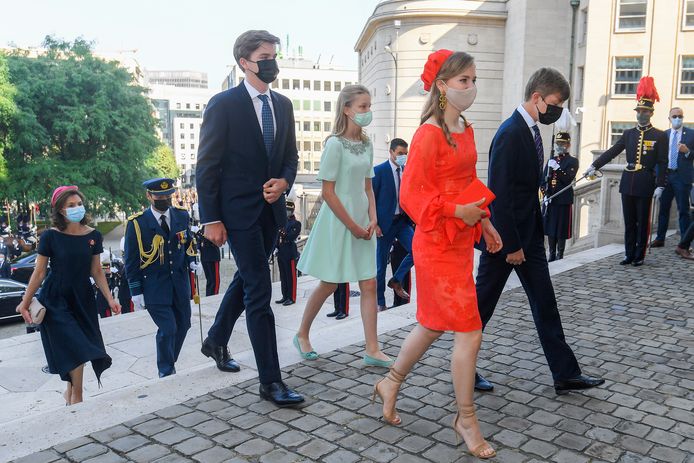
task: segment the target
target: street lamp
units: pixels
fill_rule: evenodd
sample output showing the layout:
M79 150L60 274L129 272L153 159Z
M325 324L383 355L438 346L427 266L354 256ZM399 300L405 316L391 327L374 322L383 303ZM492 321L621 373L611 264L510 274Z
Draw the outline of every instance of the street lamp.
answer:
M397 53L393 52L389 45L384 46L384 51L391 56L394 62L394 69L395 73L394 80L394 89L393 93L394 103L394 126L393 130L394 138L397 138L397 108L398 98L397 90L398 76L398 72Z

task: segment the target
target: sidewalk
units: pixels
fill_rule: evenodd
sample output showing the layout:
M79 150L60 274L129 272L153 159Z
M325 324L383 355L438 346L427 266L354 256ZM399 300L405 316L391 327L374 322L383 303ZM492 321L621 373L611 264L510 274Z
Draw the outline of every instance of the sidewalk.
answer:
M287 382L308 397L302 410L280 410L258 398L256 373L242 324L232 340L232 351L244 366L240 374L222 374L199 354L199 329L195 318L178 375L162 380L154 379L153 326L140 312L130 316L133 322L115 329L110 326L127 321L127 316L105 321L103 330L111 352L119 351L101 392L90 387L83 405L61 408L58 391L47 393L43 409L28 397L38 392L14 392L7 388L3 395L1 461L48 447L52 448L21 461L164 461L414 461L471 461L455 443L450 424L454 410L448 361L453 338L448 334L435 343L408 378L398 403L405 426L391 427L377 420L381 407L369 403L373 382L386 371L360 365L363 337L355 303L348 319L337 323L319 314L311 339L322 360L302 363L290 343L304 304L276 309L280 355ZM625 461L691 461L694 450L694 373L692 367L694 315L686 289L691 287L693 267L666 248L654 251L643 268L619 267L617 255L594 261L621 251L618 246L585 252L551 265L553 274L561 268L577 266L553 277L568 339L587 374L603 375L608 381L604 388L557 397L534 330L523 290L513 289L503 295L492 323L487 329L479 366L496 385L495 391L476 397L483 429L500 452L496 461ZM388 353L395 356L413 321L414 308L411 304L379 314L381 337ZM19 377L25 391L33 385L15 370L12 375L3 369L21 350L21 373L38 367L36 341L30 335L12 339L15 347L0 343L0 378ZM4 405L19 403L21 394L29 394L10 422ZM121 388L117 388L121 376L140 375L140 383ZM202 322L210 321L214 298L206 298ZM303 278L300 290L304 299L314 282Z

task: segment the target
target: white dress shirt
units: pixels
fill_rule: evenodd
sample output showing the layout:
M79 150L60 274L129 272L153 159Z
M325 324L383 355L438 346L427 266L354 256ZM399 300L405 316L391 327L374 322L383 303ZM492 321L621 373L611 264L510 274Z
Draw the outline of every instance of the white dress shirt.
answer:
M535 131L534 133L533 127L537 125L537 124L529 114L523 106L522 104L518 106L517 110L521 115L525 121L528 126L532 138L534 141L535 135Z
M166 222L169 227L170 231L171 229L170 208L167 208L167 211L163 213L157 210L152 206L151 205L150 209L153 214L155 219L160 226L161 224L161 220L160 218L162 215L166 217Z
M391 168L394 181L395 185L396 195L396 205L394 215L397 215L401 213L401 210L399 206L399 197L400 179L399 181L397 170L400 167L396 164L389 158L389 163ZM400 176L402 176L402 168L400 168Z
M243 82L248 92L254 107L257 119L262 133L263 126L262 121L262 107L263 103L261 99L257 97L262 93L255 89L245 78ZM268 89L261 94L268 95L268 103L270 107L272 113L273 121L273 125L275 128L275 135L277 131L276 129L277 125L273 107L271 93L268 85Z

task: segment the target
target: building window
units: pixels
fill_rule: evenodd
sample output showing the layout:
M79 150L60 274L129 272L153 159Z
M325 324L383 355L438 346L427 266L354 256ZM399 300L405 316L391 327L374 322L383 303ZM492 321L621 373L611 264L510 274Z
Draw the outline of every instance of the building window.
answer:
M300 80L298 79L293 79L292 82L292 89L296 90L300 90Z
M317 161L313 163L314 169L314 171L319 171L320 167L320 163L321 162Z
M316 122L313 123L313 131L316 132L320 132L321 130L321 123L316 121Z
M185 149L185 144L183 143L180 144L180 149Z
M304 100L303 103L303 110L308 111L311 109L311 101L309 100Z
M583 101L584 81L584 67L578 65L576 75L576 101Z
M353 84L350 82L345 82L345 86L348 86Z
M581 10L580 22L581 26L581 38L578 46L585 46L587 40L588 18L588 8L584 8L586 9Z
M639 81L642 75L642 67L643 57L616 57L615 62L614 87L613 93L616 95L634 95Z
M306 132L310 132L310 122L308 121L304 121L303 124L303 131Z
M180 138L183 139L185 138L185 134L184 133L180 133Z
M190 139L195 139L195 133L190 133Z
M326 122L328 121L324 122L324 131L326 132L330 132L331 130L331 122Z
M310 171L311 167L311 162L309 161L304 161L303 163L303 167L305 171Z
M331 91L331 81L324 81L323 87L324 91Z
M294 99L293 101L292 99L292 103L294 111L298 111L300 108L300 100L298 100Z
M200 104L196 104L195 107L196 110L199 110L200 108Z
M192 153L190 155L190 160L194 160L195 159L195 155L196 154ZM193 148L193 145L191 145L191 148Z
M330 101L326 101L325 103L324 101L324 111L327 112L331 112L331 103Z
M334 84L334 91L341 91L342 85L341 87L341 82L337 81L335 81Z
M184 129L184 123L180 123L180 129Z
M303 143L304 151L307 152L311 151L311 142L309 141L304 141Z
M176 103L176 109L181 109L181 103Z
M190 103L186 103L186 109L190 109L191 107Z
M305 90L309 90L311 89L310 84L310 80L303 80L303 89Z
M320 111L321 109L321 102L317 100L314 100L313 103L313 110L316 111Z
M189 125L190 129L194 129L194 123L190 123ZM182 126L181 128L183 128Z
M618 0L618 9L619 9L617 21L618 21L617 30L632 31L645 30L647 7L647 0Z
M694 28L694 0L685 0L684 22L684 28Z
M277 89L279 86L279 82L278 80L274 80L271 85L273 89Z
M320 152L321 150L321 142L315 141L313 143L313 150L317 152Z
M190 149L193 150L195 149L195 144L190 144ZM192 157L192 154L191 155Z
M313 82L313 86L315 91L320 91L321 89L321 81L317 80L314 80Z
M689 56L682 56L681 59L680 87L680 95L694 95L694 54Z
M611 122L610 137L610 146L614 145L619 139L622 135L624 131L634 127L636 122Z
M282 89L286 89L285 90L290 88L289 79L282 79Z

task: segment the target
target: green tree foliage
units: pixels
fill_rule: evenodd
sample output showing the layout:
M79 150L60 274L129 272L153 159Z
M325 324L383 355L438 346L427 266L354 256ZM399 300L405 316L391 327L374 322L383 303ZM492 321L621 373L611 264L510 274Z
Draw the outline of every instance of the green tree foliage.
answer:
M165 144L160 144L154 151L148 160L147 165L149 167L160 176L175 179L177 179L181 174L180 170L176 163L174 154L171 148Z
M16 88L15 100L17 111L10 128L14 139L5 153L9 175L8 180L0 185L0 197L16 200L47 202L54 187L66 184L77 184L86 195L93 210L104 211L118 207L126 212L139 208L143 201L142 180L158 175L158 163L151 160L158 145L155 129L157 123L144 89L135 83L131 74L115 62L107 62L91 54L91 43L81 39L69 42L47 37L44 43L47 53L36 58L16 53L7 57L10 79Z
M4 151L11 141L11 137L10 126L16 112L16 106L14 102L15 90L9 79L9 72L6 59L2 53L0 53L0 183L4 183L7 178L7 168L4 155Z

